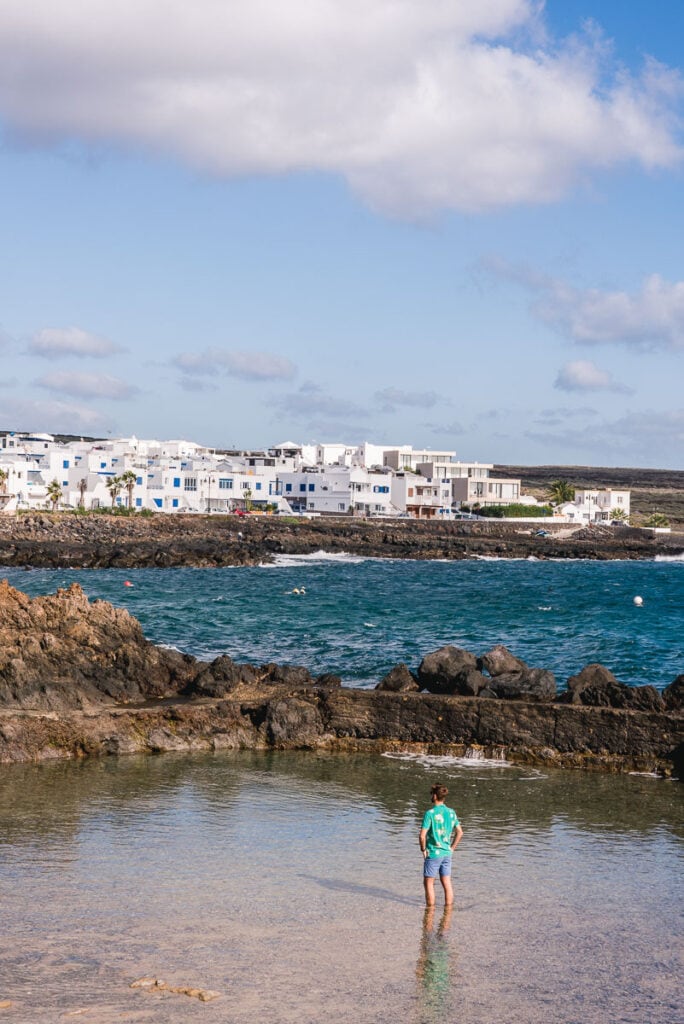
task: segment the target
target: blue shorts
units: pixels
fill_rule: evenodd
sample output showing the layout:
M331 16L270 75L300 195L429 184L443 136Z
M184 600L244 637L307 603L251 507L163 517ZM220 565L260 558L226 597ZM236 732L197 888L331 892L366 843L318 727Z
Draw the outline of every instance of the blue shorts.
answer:
M451 875L452 856L450 854L445 856L431 857L424 858L424 869L423 874L425 878L447 877Z

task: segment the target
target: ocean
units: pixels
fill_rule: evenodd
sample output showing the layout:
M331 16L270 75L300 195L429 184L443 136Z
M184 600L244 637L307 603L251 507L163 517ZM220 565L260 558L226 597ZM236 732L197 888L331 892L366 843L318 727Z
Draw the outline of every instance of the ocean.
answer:
M226 652L237 661L303 664L313 673L338 673L346 685L373 687L394 664L404 661L414 670L425 654L445 644L457 644L479 655L500 642L533 667L552 669L560 685L589 662L601 662L629 686L650 683L662 689L684 670L684 560L608 561L475 560L447 562L370 559L320 553L312 555L279 557L273 564L252 567L115 570L4 570L11 583L32 596L49 593L76 580L91 598L101 598L128 610L140 620L148 639L208 660ZM643 598L641 607L634 604L635 595Z

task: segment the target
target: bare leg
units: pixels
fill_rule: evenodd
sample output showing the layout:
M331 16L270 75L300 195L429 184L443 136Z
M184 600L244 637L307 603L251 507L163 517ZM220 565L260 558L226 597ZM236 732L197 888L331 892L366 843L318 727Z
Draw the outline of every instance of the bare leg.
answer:
M440 876L440 880L444 891L445 899L445 906L453 906L453 893L451 881L451 876Z
M426 904L429 908L435 906L434 878L430 878L424 877L424 884Z

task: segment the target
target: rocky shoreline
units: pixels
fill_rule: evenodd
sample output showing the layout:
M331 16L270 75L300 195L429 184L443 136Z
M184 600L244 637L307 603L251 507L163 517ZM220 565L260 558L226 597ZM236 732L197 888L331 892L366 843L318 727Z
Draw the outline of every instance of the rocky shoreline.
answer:
M659 534L643 529L599 527L575 528L553 523L502 523L495 520L447 522L359 519L283 519L271 516L157 515L152 517L37 513L0 517L0 566L53 568L168 567L188 566L203 567L246 565L270 561L279 554L310 554L320 550L364 556L415 559L531 558L580 559L649 559L659 556L675 557L684 555L684 533ZM546 536L537 534L542 526Z
M684 677L680 676L661 695L651 687L624 687L603 666L588 666L569 680L568 688L558 694L552 674L526 665L501 646L479 657L450 646L427 655L415 672L397 665L374 690L347 689L335 675L314 678L302 666L242 665L223 655L209 664L148 642L138 622L128 612L101 601L90 602L77 584L46 597L30 598L2 581L0 585L0 763L118 754L233 749L319 749L349 751L405 750L493 757L526 764L681 775L684 746Z

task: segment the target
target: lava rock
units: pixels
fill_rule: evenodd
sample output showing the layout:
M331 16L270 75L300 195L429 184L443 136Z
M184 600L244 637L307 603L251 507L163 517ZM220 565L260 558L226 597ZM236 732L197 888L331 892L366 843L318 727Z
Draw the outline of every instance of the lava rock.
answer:
M557 691L555 676L552 672L542 669L528 669L522 672L501 673L489 680L486 688L494 692L496 696L510 700L522 700L536 702L551 702L556 699Z
M399 663L390 670L377 685L375 689L384 691L399 692L416 692L421 689L415 677L410 671L405 663Z
M450 694L456 692L459 684L459 678L464 671L477 669L477 660L472 653L449 644L423 657L418 669L418 681L421 688L437 694Z
M516 657L503 645L498 644L476 660L478 669L486 671L493 677L524 672L528 667L525 662Z
M677 678L664 689L662 696L667 709L673 711L679 711L684 710L684 674L680 674Z

